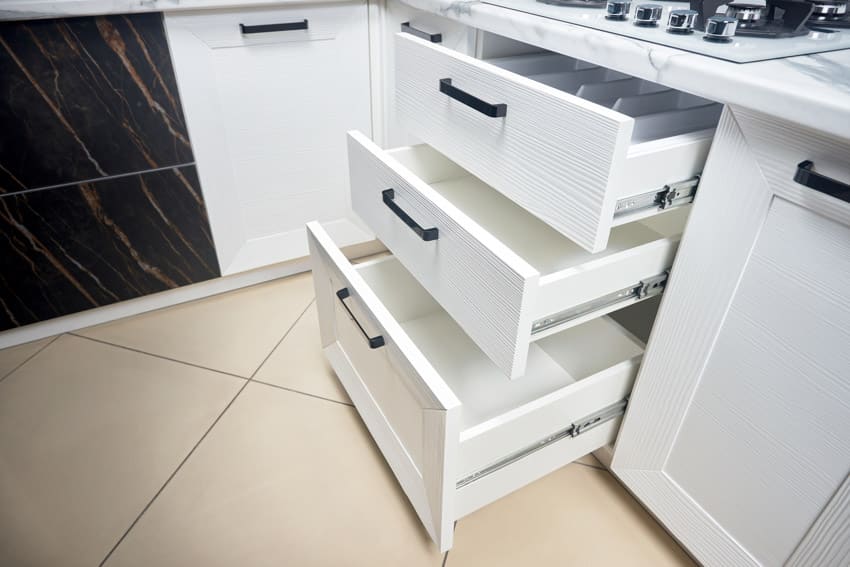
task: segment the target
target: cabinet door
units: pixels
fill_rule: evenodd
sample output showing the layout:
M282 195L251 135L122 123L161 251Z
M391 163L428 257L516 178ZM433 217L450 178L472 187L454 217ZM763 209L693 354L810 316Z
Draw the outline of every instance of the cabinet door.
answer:
M850 140L830 137L748 111L725 109L697 199L676 260L614 454L613 470L695 557L707 565L850 565L850 541L847 537L850 504L850 295ZM797 167L808 159L823 178L818 179Z
M210 11L167 15L166 25L203 190L206 199L222 272L226 275L308 255L304 225L309 221L320 220L341 247L373 238L349 209L345 131L356 128L371 132L368 19L366 1L328 4L299 4L283 8Z
M375 52L381 55L380 65L381 73L379 79L380 86L376 90L376 111L383 119L375 124L379 137L376 141L384 148L413 145L419 142L416 138L408 133L398 122L395 111L395 47L394 37L401 29L402 24L407 23L413 32L421 32L426 35L440 35L432 39L438 40L441 45L461 53L472 54L475 48L475 30L452 20L416 9L406 5L397 0L386 0L385 9L380 11L380 25L381 33L373 38L375 44Z

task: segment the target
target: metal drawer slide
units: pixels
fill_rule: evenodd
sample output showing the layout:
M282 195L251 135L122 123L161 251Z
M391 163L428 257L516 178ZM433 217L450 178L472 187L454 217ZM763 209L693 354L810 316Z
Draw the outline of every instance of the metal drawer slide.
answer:
M627 398L604 408L570 424L570 426L518 451L513 453L498 461L458 481L455 487L458 489L510 465L544 448L564 439L577 437L583 433L620 416L624 414L628 402Z
M662 273L642 280L636 284L611 293L569 309L533 322L531 334L534 335L573 320L621 303L627 304L636 299L642 299L662 293L669 276L669 269Z

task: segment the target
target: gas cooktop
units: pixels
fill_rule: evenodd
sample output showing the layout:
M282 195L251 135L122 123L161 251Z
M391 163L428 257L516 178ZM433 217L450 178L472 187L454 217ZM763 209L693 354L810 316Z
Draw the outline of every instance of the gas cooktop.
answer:
M704 0L692 0L688 2L633 0L483 0L484 3L503 7L527 13L738 63L760 61L846 49L850 49L850 16L847 12L847 0Z

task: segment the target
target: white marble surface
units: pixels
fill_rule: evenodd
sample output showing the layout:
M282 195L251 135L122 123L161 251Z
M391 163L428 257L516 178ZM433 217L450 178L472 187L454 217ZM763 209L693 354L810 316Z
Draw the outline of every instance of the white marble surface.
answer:
M51 18L56 17L163 11L166 12L212 8L225 8L256 7L304 3L329 2L335 0L0 0L0 21Z
M850 50L751 63L734 63L524 13L471 0L402 0L408 5L457 20L465 24L538 46L721 102L755 109L815 129L850 139Z
M680 10L687 6L680 0L652 0L662 8L661 24L656 26L639 26L634 23L634 8L627 20L612 20L606 17L607 10L596 7L562 6L537 0L480 0L484 3L520 11L526 13L628 37L694 53L739 63L760 61L846 49L850 49L850 30L834 30L830 33L819 31L809 31L805 35L775 40L738 34L728 43L705 41L701 30L688 34L673 34L666 31L666 23L672 10Z

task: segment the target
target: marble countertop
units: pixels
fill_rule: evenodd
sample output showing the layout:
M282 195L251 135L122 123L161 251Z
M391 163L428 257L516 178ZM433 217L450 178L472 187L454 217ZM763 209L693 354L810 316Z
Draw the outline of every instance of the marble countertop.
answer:
M426 11L442 15L468 25L574 57L714 100L753 109L850 140L850 50L750 63L734 63L588 28L470 0L402 0L408 5Z
M407 5L453 19L465 24L539 46L714 100L755 109L812 128L850 139L850 50L839 51L752 63L733 63L483 3L476 0L403 0ZM41 18L61 16L262 6L321 1L311 0L0 0L0 20Z
M212 8L224 8L255 7L323 2L330 2L335 0L0 0L0 21L53 18L58 17L128 13L154 12L158 11L166 12Z

